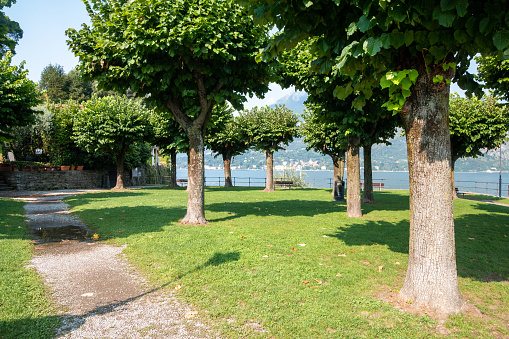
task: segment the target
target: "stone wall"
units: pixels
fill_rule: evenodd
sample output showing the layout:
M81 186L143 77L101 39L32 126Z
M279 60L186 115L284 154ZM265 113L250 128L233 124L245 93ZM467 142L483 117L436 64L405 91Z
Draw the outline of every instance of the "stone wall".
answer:
M106 187L110 187L109 182L109 175L108 171L97 171L87 170L77 171L22 171L0 172L0 180L2 180L11 187L17 190L49 190L72 189L97 188ZM126 181L130 182L127 176Z

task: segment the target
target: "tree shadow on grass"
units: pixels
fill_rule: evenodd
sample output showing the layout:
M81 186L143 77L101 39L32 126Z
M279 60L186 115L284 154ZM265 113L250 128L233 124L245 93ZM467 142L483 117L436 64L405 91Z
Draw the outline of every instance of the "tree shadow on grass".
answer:
M346 206L344 202L340 202L317 200L275 200L273 201L239 202L215 203L206 205L206 211L213 212L226 212L230 214L227 217L211 219L211 221L220 221L231 220L242 217L251 216L257 217L278 216L286 217L305 216L311 217L316 215L340 212L346 212Z
M0 338L54 338L54 330L63 324L66 324L58 329L58 335L61 336L71 333L85 324L87 318L97 315L102 315L118 311L121 308L143 297L154 293L176 282L186 275L195 273L209 266L216 266L240 260L240 252L230 252L226 253L216 252L206 262L171 280L159 286L141 294L127 299L105 305L98 306L85 314L69 316L70 315L49 316L38 318L17 319L12 321L0 321Z
M485 214L481 215L463 215L455 218L456 259L459 276L484 282L497 281L507 281L509 277L509 222L506 215L502 214L489 217ZM405 221L393 222L368 220L361 223L352 223L347 227L341 227L335 233L327 235L339 239L349 246L370 246L376 244L387 245L390 251L408 254L409 248L409 223ZM491 211L492 207L483 207L482 208Z
M98 209L87 209L80 212L80 218L90 229L97 232L101 239L108 238L125 238L135 234L155 232L163 231L163 227L170 227L183 218L186 212L186 208L182 207L169 207L139 206L133 207L119 206L110 208L103 207Z

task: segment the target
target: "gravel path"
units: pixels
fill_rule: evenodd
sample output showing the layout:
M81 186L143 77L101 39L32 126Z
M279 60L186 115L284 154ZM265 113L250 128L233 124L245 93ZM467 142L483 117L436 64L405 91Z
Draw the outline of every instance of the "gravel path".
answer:
M48 242L42 235L35 246L36 252L31 265L40 273L51 290L55 302L60 305L60 313L63 318L63 325L57 329L56 337L61 338L214 338L218 336L196 318L198 312L178 302L169 289L163 285L157 288L150 288L139 274L130 266L121 253L125 247L116 247L89 240L64 240L57 242ZM82 222L68 212L68 205L62 201L63 197L80 192L65 192L65 194L40 194L18 198L27 202L25 208L32 234L40 235L52 231L74 226L89 238L90 233Z

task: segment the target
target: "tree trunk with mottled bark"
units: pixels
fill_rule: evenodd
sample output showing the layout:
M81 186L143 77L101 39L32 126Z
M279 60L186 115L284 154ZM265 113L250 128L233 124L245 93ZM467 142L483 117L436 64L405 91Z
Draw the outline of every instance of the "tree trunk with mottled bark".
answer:
M266 151L266 178L267 176L266 182L266 186L264 190L264 192L274 192L273 170L273 152L269 151Z
M403 288L399 291L399 298L405 302L410 302L416 307L427 308L442 315L461 312L464 300L459 290L456 263L451 174L451 159L449 127L449 86L444 83L434 84L432 80L434 74L444 73L441 64L435 65L435 69L427 70L423 60L418 65L419 76L416 83L412 88L412 94L407 100L400 113L402 118L406 134L410 184L410 233L408 270ZM454 74L446 74L445 78L451 79Z
M188 199L187 212L185 216L181 221L182 224L206 224L207 222L205 217L204 206L204 134L199 128L189 128L187 131L190 143L189 154L188 181L188 186L187 190L188 194Z
M359 151L360 137L351 135L348 138L347 172L347 217L362 217L360 186L360 168Z
M372 145L364 146L363 151L364 149L364 190L363 203L375 204L376 202L374 198L373 188L372 173L371 151Z
M125 188L124 183L124 169L125 153L126 153L125 149L122 149L117 155L117 175L116 186L112 189L117 190L123 189Z
M231 175L231 156L226 156L228 155L223 154L223 161L225 177L225 182L224 187L233 187Z
M176 150L172 149L171 151L170 149L170 181L168 186L171 187L178 187L177 180L177 170L176 157L177 153Z

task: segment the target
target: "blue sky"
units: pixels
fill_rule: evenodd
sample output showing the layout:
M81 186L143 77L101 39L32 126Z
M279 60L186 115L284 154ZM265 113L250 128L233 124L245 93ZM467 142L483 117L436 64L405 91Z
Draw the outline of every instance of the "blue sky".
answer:
M10 8L4 8L6 14L13 20L19 23L24 33L16 48L16 54L13 59L13 64L20 64L23 60L26 61L25 68L29 70L29 79L38 82L42 71L48 64L60 64L67 73L78 64L78 60L67 48L65 31L69 28L79 29L81 24L90 22L85 6L81 0L19 0ZM249 109L255 106L269 105L275 103L278 99L294 92L293 88L282 90L277 84L271 84L271 91L267 93L264 99L252 98L245 104L245 108Z
M23 60L26 61L25 68L29 70L29 79L38 82L42 71L48 64L60 64L67 73L78 64L78 60L67 48L65 31L69 28L79 28L82 23L89 23L89 18L82 0L19 0L10 8L4 8L6 14L13 20L18 22L25 33L16 48L16 54L13 60L13 64L20 64ZM248 109L256 105L260 106L273 104L279 99L294 92L293 88L282 90L277 84L272 84L270 92L266 94L265 99L251 98L244 107ZM451 92L460 91L454 83ZM475 66L470 68L475 70Z

